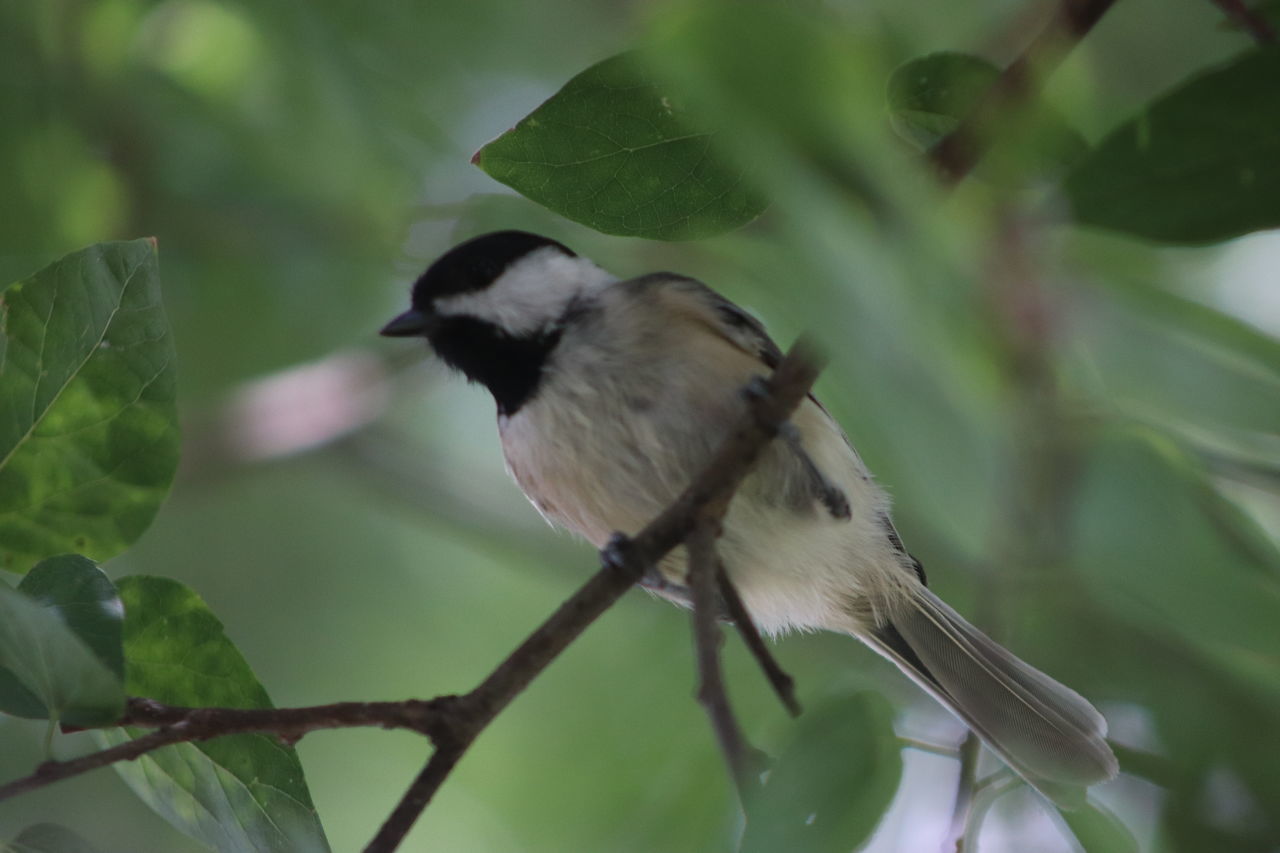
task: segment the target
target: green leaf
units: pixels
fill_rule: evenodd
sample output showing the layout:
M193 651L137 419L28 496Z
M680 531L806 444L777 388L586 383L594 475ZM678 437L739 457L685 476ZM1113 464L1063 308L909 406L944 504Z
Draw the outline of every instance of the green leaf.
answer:
M0 582L0 667L13 676L0 681L0 709L19 716L52 719L76 726L104 725L120 718L123 711L125 697L121 680L64 621L57 606L46 605Z
M899 134L922 150L927 150L952 131L975 110L1001 73L995 65L979 57L953 52L939 52L906 62L894 71L889 80L887 96L892 124ZM992 162L1017 163L1020 168L1039 169L1062 166L1079 158L1088 149L1085 140L1052 109L1042 105L1035 105L1007 118L998 129L991 152L984 159L984 173L990 173Z
M180 830L224 853L228 851L328 851L328 846L307 787L296 750L267 735L236 735L193 744L180 744L155 751L133 762L114 765L137 795ZM169 704L202 707L272 708L269 697L238 650L225 635L221 623L195 593L177 581L160 577L133 576L120 579L118 587L125 606L124 641L128 692ZM125 742L131 735L122 729L113 729L100 734L107 745Z
M1138 853L1139 848L1136 840L1123 823L1111 812L1094 801L1089 801L1084 807L1070 810L1062 810L1058 813L1079 842L1085 853Z
M173 348L160 300L155 247L146 239L133 242L100 244L67 256L0 294L0 447L0 567L22 572L42 558L75 550L100 561L112 557L133 543L149 524L170 486L179 453L174 393Z
M75 832L56 824L42 823L27 827L12 841L7 844L0 842L0 850L4 853L97 853L97 849Z
M18 590L59 617L63 622L115 676L117 680L123 679L122 626L123 609L113 584L93 562L78 555L63 555L42 561L19 583ZM12 670L0 667L0 711L23 717L48 718L48 709Z
M758 217L766 201L748 186L741 172L721 162L713 148L713 132L683 105L680 98L654 80L633 53L608 58L574 77L563 88L512 129L483 147L473 159L485 172L534 201L566 217L608 234L664 240L693 240L735 229Z
M898 788L902 770L900 747L892 726L893 710L879 695L859 693L827 703L799 718L792 742L769 773L765 784L748 805L747 825L740 848L741 853L775 853L782 850L802 850L808 853L842 853L857 848L872 834Z
M1078 222L1159 241L1196 244L1232 238L1256 230L1280 226L1280 75L1280 48L1257 49L1182 83L1111 133L1067 175L1063 187Z

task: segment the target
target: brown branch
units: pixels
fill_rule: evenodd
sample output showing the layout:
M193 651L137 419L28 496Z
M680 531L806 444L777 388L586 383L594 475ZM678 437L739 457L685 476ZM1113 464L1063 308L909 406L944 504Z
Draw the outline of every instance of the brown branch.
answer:
M930 149L929 157L946 184L955 184L969 173L990 147L995 126L1012 108L1032 95L1040 80L1053 70L1071 48L1087 34L1116 0L1061 0L1056 13L1047 25L1019 56L1004 69L970 114L951 132Z
M1269 45L1277 43L1277 34L1275 29L1267 18L1255 10L1250 8L1241 0L1211 0L1211 2L1221 10L1227 18L1251 35L1258 44Z
M601 553L605 566L496 669L481 685L461 700L470 712L471 730L460 734L456 762L475 736L570 643L669 551L693 534L700 518L721 518L746 475L798 405L805 399L824 362L803 338L797 342L765 384L766 393L749 397L749 413L727 438L712 459L675 502L633 538L619 538ZM403 837L447 776L447 770L433 774L429 764L378 835L389 842Z
M717 619L716 604L716 579L719 561L715 548L720 522L718 518L703 517L685 542L688 569L687 573L692 602L692 622L699 683L697 696L708 716L740 797L744 802L749 790L750 780L746 743L730 707L720 665L719 652L723 639Z
M121 745L70 760L46 762L31 775L0 787L0 800L124 760L130 760L172 743L200 741L231 734L269 733L291 742L319 729L365 726L411 729L430 737L436 751L367 848L367 853L388 853L395 850L475 738L538 674L669 551L693 535L703 521L722 517L737 489L763 451L807 394L821 369L821 360L803 339L787 354L761 393L748 395L748 410L701 473L673 503L632 539L620 538L601 554L605 565L469 694L403 702L347 703L287 709L180 708L144 699L131 700L119 725L159 728L151 733ZM714 585L714 572L706 578Z
M177 743L202 741L228 735L252 733L272 734L285 741L294 742L309 732L323 729L374 726L390 729L410 729L435 739L447 729L448 702L453 697L441 697L431 701L375 702L369 703L349 702L299 708L269 709L194 708L165 705L149 699L133 698L128 701L125 715L117 725L158 729L153 732L120 745L65 761L47 761L29 775L0 786L0 801L121 761L130 761L162 747Z
M364 853L391 853L396 850L421 813L464 754L467 747L464 743L452 743L437 747L426 765L407 790L396 807L374 837L364 849Z
M173 728L155 732L122 744L65 762L49 761L42 764L31 774L0 786L0 801L121 761L133 760L146 753L170 744L181 742L187 739L185 733Z
M782 669L768 648L747 611L738 593L721 566L716 574L720 593L729 615L745 644L754 657L778 697L793 717L799 716L802 710L794 691L794 679Z

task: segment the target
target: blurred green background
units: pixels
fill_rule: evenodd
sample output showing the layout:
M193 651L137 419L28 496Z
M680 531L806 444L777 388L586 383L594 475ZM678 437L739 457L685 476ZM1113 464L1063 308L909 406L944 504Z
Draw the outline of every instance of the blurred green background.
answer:
M140 544L106 570L176 576L202 593L280 705L417 697L468 690L594 568L594 554L543 525L503 474L489 399L375 330L406 303L407 286L428 262L458 239L498 227L548 232L622 276L665 268L696 275L761 315L782 343L811 328L833 355L818 389L893 496L901 533L942 595L1028 659L1100 704L1118 741L1154 754L1162 786L1128 775L1095 791L1147 850L1280 850L1280 342L1280 236L1268 232L1209 248L1166 248L1054 224L1055 200L1041 185L971 182L946 198L888 129L883 90L893 66L933 50L967 50L1007 63L1044 8L995 0L961 4L916 0L778 3L795 26L766 34L745 30L706 44L681 3L414 1L0 0L0 277L10 282L89 242L156 235L168 310L177 341L186 450L172 497ZM737 819L713 738L695 701L687 615L634 591L487 730L409 838L406 851L701 851L726 849ZM470 156L585 67L654 35L673 36L655 56L734 127L726 150L751 162L773 208L745 230L699 243L663 244L601 236L513 195L468 163ZM1046 97L1091 142L1178 81L1249 46L1208 4L1120 3L1051 81ZM428 754L425 742L398 732L313 733L298 747L334 849L355 850L370 838ZM0 839L37 820L61 821L110 850L196 850L105 771L0 805ZM886 693L900 709L900 734L954 745L962 729L887 665L846 637L787 637L776 648L808 707L862 686ZM937 849L949 821L956 763L908 750L905 783L869 850ZM1071 851L1070 837L1025 790L1000 799L980 838L983 851ZM767 750L785 741L789 720L733 640L726 655L732 694L750 737ZM42 725L0 717L0 779L25 773L41 759ZM57 740L59 756L91 748L75 735Z

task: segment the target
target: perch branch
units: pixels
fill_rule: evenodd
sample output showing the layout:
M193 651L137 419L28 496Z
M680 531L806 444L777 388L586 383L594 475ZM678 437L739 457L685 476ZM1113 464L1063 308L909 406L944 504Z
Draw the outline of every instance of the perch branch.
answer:
M799 341L764 385L765 392L748 396L748 412L733 429L706 467L668 508L633 538L620 539L602 554L605 565L468 694L402 702L346 703L287 709L181 708L145 699L130 699L120 725L157 730L124 744L66 761L48 761L28 776L0 786L0 801L119 761L132 760L167 745L251 732L271 734L291 743L314 730L361 726L410 729L428 736L436 750L369 845L365 853L388 853L396 848L475 738L537 675L670 550L693 535L703 519L720 519L740 484L762 452L808 393L821 368L820 360L807 342Z
M468 728L454 733L457 739L453 760L440 759L434 773L429 763L376 837L364 853L381 853L395 848L478 733L566 647L669 551L694 534L701 518L721 518L745 476L797 406L805 399L822 366L814 348L802 339L795 344L766 383L766 393L748 396L749 413L731 432L706 467L668 508L633 538L620 537L602 552L603 568L461 702L467 709Z

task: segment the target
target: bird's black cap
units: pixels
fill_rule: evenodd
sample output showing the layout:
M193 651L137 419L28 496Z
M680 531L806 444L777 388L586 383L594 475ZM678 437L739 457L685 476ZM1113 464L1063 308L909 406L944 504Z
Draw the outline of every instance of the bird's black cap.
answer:
M571 258L577 256L572 250L555 240L531 233L517 230L506 230L482 235L461 243L436 260L415 282L412 293L413 308L396 317L381 330L381 335L393 337L422 336L430 330L432 314L432 302L440 297L482 290L488 287L515 261L538 249L552 246Z
M571 257L576 254L562 244L549 238L523 231L507 230L481 235L456 246L432 264L414 285L413 300L415 307L422 307L423 303L439 297L485 289L514 262L540 248L553 247Z

